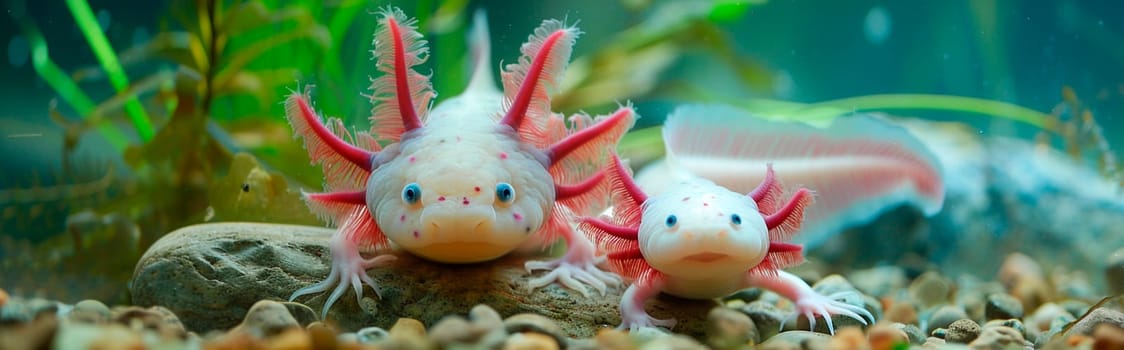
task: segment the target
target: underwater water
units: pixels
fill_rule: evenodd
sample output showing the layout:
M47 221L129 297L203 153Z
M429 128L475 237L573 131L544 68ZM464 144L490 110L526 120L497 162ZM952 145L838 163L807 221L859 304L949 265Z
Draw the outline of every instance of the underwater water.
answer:
M548 113L610 115L630 106L637 116L626 133L597 148L617 153L652 197L671 186L660 178L677 165L744 195L762 181L766 162L775 163L786 197L802 186L815 194L799 230L784 233L803 245L806 263L788 267L810 284L837 273L874 300L907 294L920 300L914 286L934 279L957 286L943 292L946 298L978 282L1018 298L1028 317L1041 304L1077 300L1089 305L1124 292L1124 156L1124 16L1114 1L811 1L807 0L421 1L34 1L9 0L0 29L8 54L0 66L0 131L0 310L10 296L56 300L67 305L92 298L110 305L166 306L196 332L233 326L258 299L289 300L293 292L324 280L339 265L338 248L325 238L348 217L304 203L301 193L367 189L366 177L352 178L333 157L310 151L288 99L310 90L306 103L322 118L339 118L328 130L367 154L364 176L377 172L376 149L359 131L378 130L369 96L392 64L371 56L382 9L392 6L416 21L428 51L414 69L437 95L430 100L414 95L421 117L461 95L470 102L446 109L455 113L475 109L469 83L475 70L474 17L486 14L489 82L515 96L505 77L528 49L524 44L546 18L580 30L567 57L546 64L546 96L531 95L530 116L545 104ZM418 286L458 283L440 271L372 268L371 277L397 289L384 299L369 290L354 301L350 292L324 300L336 284L312 294L314 317L338 299L330 314L347 327L371 324L388 329L398 317L419 319L428 327L450 309L465 315L473 303L421 311L385 306ZM251 292L207 305L239 312L211 319L190 311L193 297L180 295L189 286L198 299L227 297L226 291L177 282L178 272L144 275L154 263L170 264L188 260L206 277ZM684 131L681 149L660 131L666 120L686 105L720 106L726 124L695 133ZM271 226L235 226L244 223L298 225L325 240L270 241ZM165 236L182 228L213 241L178 238L176 243L203 253L180 258ZM478 294L500 312L536 312L532 295L508 309L486 291ZM526 147L545 149L559 141L513 126ZM606 298L610 316L591 316L594 323L614 325L624 285ZM490 286L487 273L457 266L475 285ZM384 150L399 142L400 132L373 136ZM886 125L839 126L870 114ZM605 152L595 169L550 171L588 175L607 164ZM917 309L923 319L938 309L923 299ZM586 201L621 207L608 193ZM356 316L377 308L399 312L371 318ZM566 323L566 337L594 331ZM687 313L660 306L694 329ZM487 111L500 115L517 99L511 98ZM448 252L421 248L423 261ZM482 160L465 179L490 171ZM512 180L517 198L535 195ZM547 304L542 314L565 315L563 308ZM754 202L754 217L775 214ZM557 241L551 253L561 257L567 246ZM394 246L409 247L384 228ZM666 161L668 146L682 159ZM398 99L402 90L381 91ZM265 289L259 281L283 284Z

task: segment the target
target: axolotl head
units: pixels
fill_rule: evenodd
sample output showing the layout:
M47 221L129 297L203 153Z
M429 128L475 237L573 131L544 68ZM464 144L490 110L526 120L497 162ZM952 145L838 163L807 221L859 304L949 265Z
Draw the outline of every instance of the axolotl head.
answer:
M373 172L368 184L367 203L379 227L390 240L409 252L430 260L449 263L469 263L490 260L510 252L541 228L554 203L553 182L543 163L542 151L521 145L512 131L504 126L488 125L484 127L464 125L460 127L423 129L420 134L403 138L396 156Z
M770 242L767 227L755 201L747 195L736 193L702 179L691 179L675 186L666 192L648 199L643 206L640 227L638 231L639 248L646 261L655 269L667 275L703 279L743 274L764 260L768 252Z

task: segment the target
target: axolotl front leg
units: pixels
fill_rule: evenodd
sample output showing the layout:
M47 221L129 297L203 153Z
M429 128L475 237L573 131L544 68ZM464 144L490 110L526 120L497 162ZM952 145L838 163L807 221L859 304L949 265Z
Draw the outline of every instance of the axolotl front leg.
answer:
M834 326L831 319L831 315L841 315L858 320L865 325L868 318L872 322L876 321L873 316L866 308L838 301L850 294L857 296L856 292L846 291L826 296L816 292L800 278L790 273L783 271L777 271L777 275L746 274L746 287L761 287L777 293L793 301L795 305L795 311L784 319L779 326L782 331L787 322L801 315L807 318L810 328L815 329L816 316L822 316L830 332L834 333Z

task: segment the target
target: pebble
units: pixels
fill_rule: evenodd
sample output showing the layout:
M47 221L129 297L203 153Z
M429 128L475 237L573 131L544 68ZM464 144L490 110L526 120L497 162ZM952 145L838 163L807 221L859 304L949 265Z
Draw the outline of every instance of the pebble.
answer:
M1026 329L1024 325L1021 320L1017 319L1008 319L1006 320L991 320L985 323L981 328L998 327L1004 327L1013 329L1020 333L1024 338L1027 338L1027 334Z
M133 331L127 327L119 324L98 325L86 323L75 323L60 327L54 337L53 348L58 349L144 349L145 344L141 334Z
M659 341L645 343L638 348L641 350L708 350L708 348L694 339L684 335L676 334L661 338Z
M1012 346L1023 347L1030 347L1033 343L1026 341L1018 331L1009 327L984 327L980 334L976 339L969 343L969 347L975 348L994 349L1005 349Z
M908 280L904 270L900 267L888 265L853 271L848 276L848 280L859 290L869 295L876 297L881 297L891 293L900 289L906 285Z
M301 303L295 302L281 302L288 310L289 312L301 327L306 327L312 323L319 320L318 314L310 307Z
M1027 330L1028 334L1036 336L1050 330L1055 320L1061 319L1068 323L1076 318L1059 305L1055 303L1049 302L1037 308L1032 314L1025 318Z
M2 288L0 288L0 309L2 309L4 305L6 305L8 301L9 297L8 293Z
M316 321L309 324L306 328L312 341L316 345L315 349L335 349L339 348L339 343L342 342L341 335L337 335L337 331L332 327L320 321ZM357 337L351 342L358 343Z
M980 335L981 329L980 325L969 319L961 319L954 322L947 327L944 339L950 343L961 343L965 344L970 343L976 339Z
M390 336L400 338L414 338L425 337L427 333L424 324L418 320L409 318L399 318L388 332Z
M1038 263L1027 255L1017 252L1008 255L1004 260L999 269L997 276L998 281L1009 289L1013 288L1018 281L1026 278L1044 280L1045 276L1042 269Z
M1018 299L1008 294L1000 293L993 293L988 296L984 315L986 320L1003 319L1019 318L1023 317L1023 305Z
M911 344L920 344L925 343L926 337L923 331L916 325L910 324L896 323L896 322L892 324L897 328L903 331L908 337Z
M826 349L832 337L827 334L807 331L785 331L774 336L761 343L760 349L765 350L792 349Z
M166 308L159 306L155 306L147 308L143 308L135 306L124 306L111 309L112 320L116 323L125 325L135 330L147 329L152 330L159 334L169 337L184 339L188 336L188 332L182 323L175 314Z
M634 341L626 332L610 328L606 328L598 331L593 339L596 345L595 349L616 350L626 350L635 348Z
M1092 336L1094 338L1093 349L1124 349L1124 328L1108 324L1099 324L1094 330Z
M1021 303L1021 310L1034 310L1044 303L1054 299L1052 289L1045 279L1029 278L1025 278L1017 281L1014 286L1009 292L1015 299Z
M892 322L907 324L919 325L919 320L917 310L915 306L911 303L903 300L900 300L891 302L885 313L885 320Z
M739 309L740 311L748 316L756 326L760 339L767 339L775 335L779 331L781 322L783 318L782 312L772 304L764 301L759 300L751 302Z
M1086 316L1076 322L1070 329L1067 335L1076 334L1091 335L1096 326L1102 324L1106 323L1120 328L1124 328L1124 312L1102 307L1089 312Z
M262 300L255 303L247 312L241 324L233 328L231 332L243 331L258 338L262 338L279 334L288 329L293 328L302 328L296 320L289 312L288 307L279 302L270 300Z
M939 328L946 328L954 322L960 319L968 319L969 317L961 307L953 305L945 305L936 309L928 318L926 333L930 334L935 330Z
M429 329L430 338L440 345L447 346L451 344L472 342L474 333L468 320L458 315L449 315L444 317Z
M872 350L888 350L896 348L901 344L909 345L911 342L909 335L900 327L896 324L881 322L871 327L867 333L866 337Z
M560 345L554 337L545 334L532 332L530 333L516 333L508 337L502 348L505 350L553 350L560 349Z
M566 337L561 327L552 320L542 315L530 313L520 313L509 317L503 321L503 327L509 333L537 333L549 336L555 339L558 344L566 344Z
M1124 248L1121 248L1110 254L1106 262L1104 273L1109 294L1114 295L1118 295L1124 293Z
M373 327L366 327L361 329L356 332L356 338L358 343L363 344L374 344L388 337L389 336L389 332L383 328L371 326Z
M909 295L926 308L947 302L950 296L952 288L951 282L940 274L933 271L923 273L919 276L910 284L908 289Z
M843 327L836 332L830 339L827 345L827 349L834 350L865 349L870 349L871 345L865 337L861 328L855 327Z
M74 322L94 324L99 324L107 322L111 318L110 308L101 302L96 300L84 300L75 304L73 308L67 316L70 321Z
M706 336L706 343L713 348L722 349L736 348L737 346L749 343L759 343L761 340L756 326L750 317L736 310L724 307L716 307L709 312L708 317Z

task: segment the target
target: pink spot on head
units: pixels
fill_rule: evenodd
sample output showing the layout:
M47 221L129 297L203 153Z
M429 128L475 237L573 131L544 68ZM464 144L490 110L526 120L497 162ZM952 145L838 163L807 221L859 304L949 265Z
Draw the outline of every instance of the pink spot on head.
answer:
M415 230L412 233L414 238L418 238L420 235L419 231Z
M524 218L523 217L521 214L517 213L513 213L514 220L516 221L520 221Z
M703 206L708 206L709 204L707 202L703 202Z
M477 187L474 187L474 191L476 192L480 192L481 190L479 186L475 186Z
M408 159L409 162L412 163L416 162L416 157L414 156L410 156Z
M464 205L468 205L470 203L468 199L466 198L468 197L464 197L463 199L462 197L462 204Z
M401 222L405 222L406 220L406 214L405 216L404 214L400 216L400 220Z
M499 154L499 158L502 160L506 160L508 158L508 154L505 152L500 152Z
M685 202L689 200L690 199L689 195L688 197L683 197L681 201Z
M445 201L445 197L444 196L440 196L436 199L439 201Z

